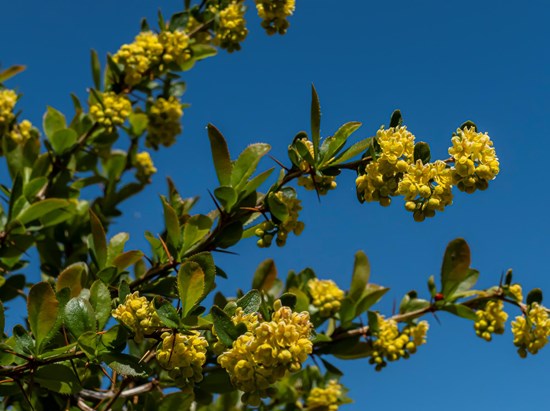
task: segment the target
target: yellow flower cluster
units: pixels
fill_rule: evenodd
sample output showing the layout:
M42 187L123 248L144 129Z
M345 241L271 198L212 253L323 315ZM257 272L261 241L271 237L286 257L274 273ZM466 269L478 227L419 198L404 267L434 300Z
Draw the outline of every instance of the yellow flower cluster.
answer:
M119 95L113 92L106 92L102 94L102 102L95 102L90 105L90 114L95 121L109 132L114 131L115 127L122 125L131 113L132 111L132 105L129 99L123 95Z
M503 334L505 329L505 324L508 318L508 314L503 309L503 302L500 300L496 301L488 301L485 306L484 309L476 311L476 320L474 324L476 335L488 341L492 341L492 334Z
M302 186L307 190L315 190L321 195L326 195L328 191L336 188L337 184L334 176L316 175L312 178L313 177L309 176L301 176L298 178L297 185Z
M232 384L238 389L245 392L241 400L245 403L254 406L259 406L262 397L269 395L268 388L277 381L284 377L287 372L297 372L312 350L312 343L310 339L313 326L310 321L308 312L297 313L292 311L289 307L282 306L280 301L276 301L274 305L275 310L270 321L254 321L252 317L248 317L245 322L248 331L234 341L232 347L218 357L218 362L229 374ZM238 309L237 316L243 316L243 312Z
M466 127L463 129L458 129L456 133L452 138L452 147L449 148L449 154L454 158L455 164L452 175L453 182L460 190L469 193L473 193L476 189L485 190L488 186L488 182L496 177L499 172L499 162L493 147L493 143L487 133L480 133L476 131L474 127Z
M523 358L527 357L527 353L535 354L546 345L550 336L550 320L547 312L545 308L534 302L528 310L526 316L518 316L512 323L512 330L514 337L514 343L518 348L518 354Z
M164 50L163 46L159 40L158 35L150 31L138 33L133 43L123 45L117 53L113 57L114 62L124 65L125 82L129 85L134 85L140 82L150 69L160 62L161 56Z
M287 18L292 15L295 9L295 0L255 0L259 17L263 19L262 26L266 31L268 35L272 35L278 32L280 34L285 34L289 26Z
M422 221L427 217L433 217L436 211L443 211L446 206L451 205L453 200L451 178L451 170L447 167L445 163L439 160L433 163L423 164L420 159L414 164L409 165L406 172L399 183L397 192L405 197L405 208L409 211L413 212L413 218L417 221Z
M521 302L523 301L523 297L522 288L520 284L513 284L508 287L508 291L513 295L516 300L516 301Z
M379 371L388 364L386 361L395 361L401 358L407 358L416 352L418 346L426 343L426 336L429 326L426 321L422 321L415 325L407 325L400 333L397 323L393 320L387 320L382 316L378 314L378 330L375 334L376 340L372 343L373 349L369 363L375 365L375 369Z
M345 295L344 291L339 288L333 280L320 280L315 278L308 281L307 286L312 299L312 303L319 311L322 317L329 317L338 312L341 306L340 301L344 299Z
M8 127L15 117L13 110L17 102L18 97L15 91L8 89L0 90L0 133L3 133Z
M257 241L257 245L261 248L266 248L271 246L274 237L276 234L276 244L279 246L285 246L289 232L292 232L297 236L301 234L305 226L303 222L298 221L299 213L302 209L301 202L299 199L286 196L281 192L277 192L276 195L279 200L287 205L289 215L287 219L277 225L270 221L266 221L258 225L255 231L255 235L261 238Z
M216 35L214 39L215 43L222 48L226 49L230 52L241 49L240 43L245 39L248 33L244 16L246 10L244 5L240 2L235 1L219 12L219 23L216 30Z
M148 134L146 140L146 145L156 149L159 145L170 146L175 142L177 135L182 132L181 119L183 112L182 105L175 96L171 96L167 99L160 97L154 103L148 110Z
M10 139L17 144L23 145L29 140L30 140L34 133L38 134L37 133L33 126L31 122L27 120L23 120L22 122L14 126L14 127L9 134Z
M189 37L185 32L179 30L175 31L164 31L160 33L158 37L159 41L164 48L164 52L162 56L162 61L167 64L174 62L180 66L181 66L191 58L191 51L189 48Z
M167 332L161 335L162 342L156 354L157 359L161 367L169 371L169 375L173 378L187 384L191 384L202 381L202 367L206 360L206 353L208 345L207 340L196 331L192 331L188 334L176 333L175 334Z
M399 176L408 170L409 164L412 162L414 154L414 135L407 130L406 127L394 127L387 129L380 128L377 133L376 138L381 150L379 158L367 165L365 169L365 173L358 176L356 180L357 191L366 202L377 201L383 206L389 206L391 202L390 197L397 194L399 180Z
M342 395L342 386L335 380L330 380L325 388L316 387L311 390L306 401L306 410L314 410L337 411L339 407L339 400Z
M158 171L154 165L150 155L148 152L142 152L137 154L135 158L136 164L136 175L141 179L146 180Z
M115 319L119 320L131 329L135 334L134 339L139 342L143 339L144 335L153 332L156 328L161 326L162 324L152 303L147 300L146 297L140 297L137 291L126 296L124 303L119 305L116 309L113 310L112 314Z

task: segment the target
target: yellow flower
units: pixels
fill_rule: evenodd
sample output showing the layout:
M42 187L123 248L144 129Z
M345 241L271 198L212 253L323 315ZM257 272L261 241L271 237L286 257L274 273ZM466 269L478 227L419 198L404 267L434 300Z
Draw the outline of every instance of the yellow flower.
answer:
M149 153L147 152L143 152L136 154L136 164L137 174L138 178L146 180L155 173L157 172L157 170L153 163Z
M339 400L342 395L342 386L335 380L330 380L325 388L316 387L311 390L306 401L306 410L314 410L337 411L339 407Z
M129 85L134 85L140 82L143 78L153 67L159 63L162 54L164 50L163 46L160 42L157 34L147 30L147 32L142 32L136 36L133 43L123 45L117 53L113 57L114 62L124 65L125 82Z
M522 288L520 284L513 284L508 287L508 290L514 297L518 302L522 302L523 300Z
M445 163L439 160L433 163L423 164L420 159L414 164L409 165L400 182L399 183L397 192L405 197L405 208L414 213L413 215L416 221L423 221L425 217L433 217L436 211L443 211L445 207L452 204L452 198L453 200L450 170Z
M161 367L169 371L169 375L173 378L182 381L187 384L203 381L202 368L206 360L206 353L208 345L207 340L196 331L190 331L190 334L175 333L177 334L166 332L161 335L162 342L156 354L157 359Z
M9 138L17 144L23 145L33 136L33 132L37 134L37 132L30 121L24 119L22 122L14 126L14 127L9 134Z
M189 48L189 37L185 32L177 30L178 31L164 31L159 34L158 39L160 43L164 48L164 52L162 56L162 61L167 64L174 62L180 66L182 66L185 62L191 58L191 52Z
M132 111L132 106L130 100L123 95L119 95L113 92L106 92L102 94L102 102L96 102L90 105L90 114L95 121L102 126L109 132L113 132L116 127L122 125L131 113Z
M478 189L482 190L486 189L490 180L494 179L499 172L499 162L493 147L493 143L487 133L482 134L476 131L474 127L466 127L463 129L458 129L452 139L452 147L449 148L449 153L454 159L455 164L452 174L453 183L462 191L471 193Z
M335 181L336 176L314 175L313 179L310 175L305 176L301 176L298 178L297 185L302 186L307 190L315 190L321 195L326 195L329 190L333 190L337 187L337 183Z
M14 90L4 89L0 91L0 133L6 130L15 117L13 110L17 102L18 96Z
M263 321L256 315L246 315L238 309L233 320L240 318L247 324L247 332L236 339L230 348L218 357L218 363L227 371L234 386L245 393L242 398L243 402L252 405L259 405L261 398L268 395L268 388L277 381L284 377L287 372L297 372L312 350L312 343L310 339L313 326L309 319L309 313L305 312L299 313L294 312L288 307L282 306L279 300L274 305L275 310L270 321Z
M159 97L148 110L148 134L146 140L146 145L157 149L159 145L170 146L175 143L176 137L182 132L181 119L183 112L182 105L176 97L172 96L167 99Z
M476 311L476 316L477 318L474 324L474 328L477 335L487 341L492 341L492 334L503 334L505 325L508 315L503 309L503 302L499 300L497 301L488 301L485 306L484 309Z
M541 306L537 303L533 303L528 310L525 316L518 316L512 323L512 330L514 337L514 343L518 348L518 354L523 358L527 357L527 352L535 354L546 345L550 336L550 320L546 308Z
M400 332L397 323L393 320L387 320L382 316L378 314L378 331L373 335L377 338L372 342L373 351L369 360L371 364L375 365L375 369L379 371L388 364L386 361L395 361L401 358L407 358L416 352L418 346L426 343L426 336L429 326L426 321L422 321L415 325L408 325Z
M146 297L140 297L137 291L128 295L127 295L123 304L121 304L115 309L112 312L113 317L123 323L135 333L134 339L139 342L143 339L144 335L152 332L162 325L160 320L152 303L147 300Z
M240 43L245 39L248 33L244 16L246 9L242 3L234 1L225 8L219 12L219 23L216 30L216 35L214 39L216 45L217 44L230 52L241 49Z
M263 19L262 26L270 36L276 33L285 34L289 26L287 18L292 15L295 9L295 0L255 0L259 17Z
M328 280L310 279L307 284L309 292L312 298L312 303L319 311L322 317L330 317L339 311L341 305L340 301L345 297L344 291L339 288L333 280Z

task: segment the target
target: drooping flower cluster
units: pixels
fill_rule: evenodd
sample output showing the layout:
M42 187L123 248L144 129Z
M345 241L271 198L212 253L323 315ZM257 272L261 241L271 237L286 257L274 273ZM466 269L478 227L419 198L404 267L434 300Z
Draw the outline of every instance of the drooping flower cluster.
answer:
M452 147L449 148L449 154L454 158L455 164L452 175L453 184L457 186L460 190L469 193L473 193L476 189L483 190L488 187L488 182L496 177L499 172L499 163L491 140L487 133L478 133L474 127L466 127L462 129L458 129L452 139Z
M383 206L388 206L391 202L391 197L397 194L400 175L408 170L410 162L412 164L414 149L414 135L407 130L406 127L393 127L388 129L381 128L377 133L376 138L381 150L379 157L370 163L365 168L365 173L358 176L356 180L356 184L358 193L363 200L368 202L377 201Z
M319 311L322 317L329 317L338 312L341 306L340 301L344 299L345 295L344 291L339 288L333 280L320 280L315 278L308 281L307 286L312 299L312 303Z
M135 333L134 339L139 342L143 339L144 335L153 332L158 327L162 325L161 321L157 314L152 302L148 301L146 297L140 297L137 291L126 296L125 301L112 311L112 316L123 323Z
M514 343L518 348L518 354L523 358L527 357L527 353L535 354L546 345L550 336L550 319L545 307L541 306L534 302L528 309L525 316L518 316L512 323L512 330L514 337Z
M157 359L161 367L169 371L170 376L179 382L186 385L202 381L202 367L206 360L206 353L208 345L207 340L196 331L190 331L190 334L174 333L165 332L161 335L162 341L160 346L156 354Z
M274 383L284 377L287 372L297 372L312 350L312 343L310 339L313 326L310 321L308 312L297 313L292 311L289 307L281 306L280 301L276 301L274 305L275 310L270 321L264 321L257 316L244 318L248 331L236 339L230 348L218 357L218 363L227 371L234 386L244 392L242 402L255 406L259 405L261 398L269 395L269 387ZM234 322L243 317L243 311L238 307L236 315L233 319Z
M175 96L171 96L167 99L159 97L148 110L148 134L146 140L146 145L156 149L161 145L168 147L175 143L177 135L181 133L182 129L181 122L181 118L183 114L182 104Z
M414 221L422 221L427 217L433 217L436 211L443 211L445 207L451 204L453 198L451 180L451 170L447 167L445 163L439 160L433 163L423 164L421 160L417 160L417 162L408 166L407 170L402 179L399 183L397 192L405 197L405 208L413 213Z
M377 338L372 342L373 351L369 363L375 365L375 369L379 371L387 365L387 361L395 361L401 358L407 358L416 352L418 346L426 343L426 336L429 326L426 321L422 321L415 325L408 325L400 332L397 323L393 320L387 320L382 316L378 314L378 331L373 335Z
M29 140L34 136L32 135L38 136L38 130L35 129L30 121L24 120L19 123L15 125L9 134L10 139L16 143L16 144L23 145Z
M505 324L509 315L503 310L503 302L499 300L497 301L489 301L486 303L484 308L476 311L476 320L474 324L474 328L477 336L481 337L487 341L492 341L492 334L503 334L505 329Z
M90 114L95 121L109 132L113 132L116 127L122 125L132 112L132 105L129 99L123 95L120 95L113 92L106 92L101 95L101 101L96 101L90 105Z
M153 67L160 62L161 56L164 50L163 46L160 42L157 34L150 31L138 33L133 43L123 45L113 57L113 61L124 66L125 83L129 85L134 85L140 82L145 74Z
M17 102L18 97L16 92L12 90L8 89L0 90L0 134L2 134L6 131L13 120L14 120L15 116L13 112L15 106Z
M230 52L237 51L241 49L240 43L245 39L248 33L244 16L246 10L244 5L239 1L234 1L225 8L219 12L219 22L216 31L216 35L214 39L215 43L222 48L226 49Z
M160 33L158 37L160 42L164 49L162 56L162 61L167 64L174 62L180 67L191 58L191 52L189 48L189 36L184 32L180 30L174 31L164 31Z
M330 380L325 388L316 387L311 390L306 400L306 410L314 410L337 411L339 407L339 400L343 393L342 390L342 386L335 380Z
M289 215L286 220L277 224L271 221L266 221L258 225L255 231L255 236L260 237L256 244L262 248L269 247L271 246L273 239L276 235L276 244L279 246L285 246L289 233L292 232L297 236L301 234L305 226L302 221L298 221L299 213L302 209L301 202L299 199L284 194L283 192L279 191L275 195L280 202L284 203L287 207Z
M135 158L136 164L136 174L139 179L147 181L153 174L157 172L157 170L152 161L150 154L147 152L142 152L137 154Z
M266 31L268 35L272 35L276 33L285 34L289 26L289 22L287 21L287 17L291 16L295 9L295 0L255 0L259 17L263 19L262 26Z

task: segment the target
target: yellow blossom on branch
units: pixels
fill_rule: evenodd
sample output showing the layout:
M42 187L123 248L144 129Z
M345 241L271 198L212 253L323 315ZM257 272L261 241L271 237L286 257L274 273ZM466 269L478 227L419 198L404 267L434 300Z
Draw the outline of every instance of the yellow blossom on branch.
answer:
M18 97L16 92L12 90L8 89L0 90L0 133L3 133L8 127L15 117L13 110L17 102Z
M188 334L166 332L161 335L162 342L156 354L157 359L159 363L164 369L169 370L169 376L186 384L203 381L202 368L206 360L206 353L208 344L205 338L200 335L198 331L192 331Z
M106 92L101 95L102 102L97 101L90 105L90 114L95 121L109 132L113 132L116 127L122 125L132 112L132 105L129 99L123 95L119 95L113 92Z
M295 0L255 0L259 17L263 19L262 26L266 31L268 35L272 35L276 33L285 34L289 26L287 18L292 15L295 9Z
M550 319L546 308L534 302L528 309L526 315L517 317L512 323L512 330L514 337L514 343L518 348L518 354L523 358L527 357L527 353L535 354L546 345L550 336Z
M246 9L242 2L234 1L225 8L219 12L219 21L216 31L215 29L216 35L214 39L215 44L217 44L222 48L226 49L230 52L237 51L241 49L240 43L245 39L248 33L244 16Z
M154 102L147 112L148 118L148 134L146 140L146 145L150 147L157 148L161 145L168 147L175 143L177 136L182 132L181 119L183 112L182 104L175 96L171 96L167 99L160 97Z
M150 31L145 31L137 35L133 43L123 45L117 53L113 57L114 62L124 66L125 82L129 85L134 85L140 82L145 74L152 69L155 65L159 63L164 49L157 34Z
M152 302L148 301L146 297L140 297L137 291L126 296L125 301L112 311L112 316L123 323L135 333L135 340L140 341L143 339L144 335L152 332L162 325L161 321L157 314Z
M307 398L306 403L306 410L314 410L337 411L339 407L339 400L343 393L342 390L342 386L335 380L330 380L325 388L316 387L312 389Z
M308 281L307 286L312 299L312 303L319 311L322 317L330 317L339 311L341 305L340 301L344 299L345 295L344 291L339 288L333 280L327 280L312 279Z
M27 120L23 120L18 124L15 125L9 134L10 139L17 144L24 145L27 141L31 139L33 135L33 131L38 136L38 131L34 128L31 122Z
M503 309L503 302L499 300L497 301L488 301L483 309L476 311L476 320L474 324L474 328L477 335L487 341L492 341L492 334L504 334L505 325L508 315Z
M136 154L136 165L137 173L136 171L137 177L141 179L148 180L153 174L157 172L157 170L152 161L150 154L147 152L143 152Z

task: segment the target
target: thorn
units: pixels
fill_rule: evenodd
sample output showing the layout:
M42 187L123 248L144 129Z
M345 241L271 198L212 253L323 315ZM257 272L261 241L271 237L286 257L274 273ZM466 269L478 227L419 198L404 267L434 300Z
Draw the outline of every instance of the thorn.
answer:
M217 252L225 254L235 255L239 255L239 253L234 252L225 250L223 249L216 248L210 251Z
M171 265L174 261L174 260L170 253L166 244L162 238L161 235L158 235L159 240L169 260L169 261Z
M269 155L270 158L286 171L288 172L291 170L288 168L284 165L278 160L274 157L271 155Z
M223 216L225 215L225 211L221 208L217 200L211 192L209 189L208 192L215 205L219 212L221 216Z

